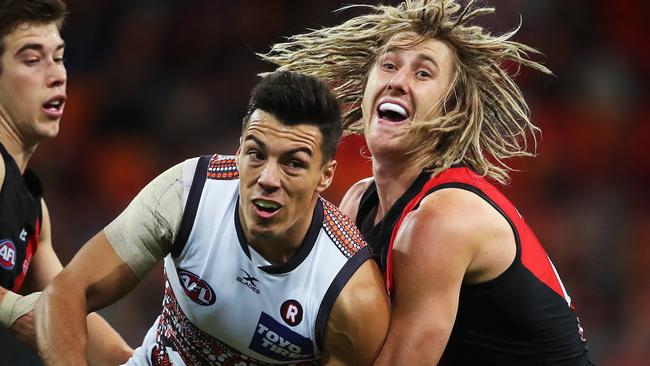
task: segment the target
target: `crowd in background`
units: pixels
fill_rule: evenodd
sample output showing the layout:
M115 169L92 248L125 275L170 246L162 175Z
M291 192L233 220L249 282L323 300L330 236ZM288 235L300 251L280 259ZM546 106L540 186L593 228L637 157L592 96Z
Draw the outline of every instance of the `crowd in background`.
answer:
M515 39L541 50L543 55L535 56L556 74L550 77L524 70L516 78L543 133L537 139L537 157L510 162L517 169L505 191L543 242L576 306L597 365L641 365L650 360L650 218L650 116L650 31L647 22L650 6L645 0L585 0L575 1L501 0L484 2L496 6L497 14L483 18L481 23L496 33L522 26ZM68 70L68 99L59 137L40 146L31 164L46 185L45 195L52 219L54 246L65 265L86 240L116 216L145 184L168 167L190 157L216 152L234 154L238 145L240 129L250 91L260 72L272 70L254 54L267 51L271 44L306 29L336 24L356 13L354 9L335 14L334 9L360 1L322 0L318 1L152 0L67 0L70 13L62 33L66 43L66 63ZM161 308L163 277L160 265L124 300L101 312L132 346L138 346ZM337 155L339 163L335 183L324 195L336 204L351 184L371 172L361 136L344 139ZM35 357L25 358L12 347L9 364L38 364ZM1 350L11 341L3 332Z

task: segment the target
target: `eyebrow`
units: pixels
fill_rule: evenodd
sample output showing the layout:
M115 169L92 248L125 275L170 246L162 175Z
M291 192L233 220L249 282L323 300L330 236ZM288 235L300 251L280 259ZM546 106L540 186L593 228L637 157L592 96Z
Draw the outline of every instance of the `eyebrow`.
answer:
M44 48L43 44L37 43L27 43L18 49L15 55L18 55L26 50L32 50L39 51L39 52L44 50ZM60 50L64 48L65 48L65 42L63 42L57 46L55 50L56 51Z
M297 152L303 152L307 153L310 157L313 156L313 151L310 149L306 147L297 147L299 148L292 149L287 151L283 153L283 155L296 153ZM248 134L244 140L244 142L251 140L261 147L262 149L266 149L266 144L256 137L250 134Z
M419 60L422 61L429 61L434 64L435 67L439 69L439 65L435 59L429 55L424 53L417 53L419 54L415 57ZM403 47L393 46L389 47L388 47L384 53L385 54L392 52L396 52L404 49Z

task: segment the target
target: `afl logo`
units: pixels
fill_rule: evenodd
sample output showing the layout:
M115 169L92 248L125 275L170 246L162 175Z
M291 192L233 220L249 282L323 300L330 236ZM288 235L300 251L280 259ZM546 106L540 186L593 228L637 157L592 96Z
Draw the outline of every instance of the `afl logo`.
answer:
M12 241L8 240L2 240L0 243L0 266L7 270L13 270L15 266L16 260L16 248Z
M302 307L298 301L294 300L286 300L282 305L280 310L282 319L290 326L294 326L298 325L302 321L303 315L303 311Z
M216 300L215 294L209 284L201 279L197 275L185 270L179 270L178 273L179 279L186 295L194 302L200 305L207 306L214 304Z

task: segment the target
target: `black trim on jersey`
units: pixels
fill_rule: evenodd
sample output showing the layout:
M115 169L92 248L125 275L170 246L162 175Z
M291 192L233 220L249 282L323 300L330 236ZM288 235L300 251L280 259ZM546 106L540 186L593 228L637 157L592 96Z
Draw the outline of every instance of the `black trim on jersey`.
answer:
M316 344L322 351L327 323L329 319L331 311L337 298L342 290L349 281L352 276L364 262L374 256L368 246L364 246L351 257L347 261L333 280L325 294L319 308L316 319L315 326ZM360 311L365 311L368 309L357 309Z
M388 244L390 241L393 229L396 223L400 218L405 207L421 190L430 178L430 173L422 172L415 180L407 190L389 209L385 216L374 226L374 222L379 199L377 193L376 185L373 180L362 196L360 202L355 224L356 224L363 236L370 246L378 261L382 272L385 272L388 253Z
M22 174L15 160L2 144L0 142L0 155L2 155L5 165L5 178L9 176L8 171L15 171L18 175L22 176L28 193L30 194L32 199L40 201L44 190L42 183L36 174L29 168L24 169L26 170ZM4 182L0 182L0 191L4 185Z
M236 232L240 246L248 258L251 259L250 249L249 249L246 238L244 234L242 225L240 220L239 211L239 195L236 201L236 204L234 214L234 221Z
M23 175L25 185L30 193L34 199L40 199L44 191L42 183L36 174L28 167Z
M462 286L468 289L475 290L479 290L490 287L494 283L506 277L510 273L514 271L516 264L520 262L521 250L521 244L519 234L514 224L510 218L500 206L495 202L485 193L477 187L466 183L454 182L449 182L438 185L434 187L427 192L413 209L413 210L417 209L423 198L436 191L447 188L454 188L466 190L474 193L486 201L506 219L512 230L514 235L516 247L516 254L513 261L506 270L495 278L485 282L473 284L463 283Z
M277 265L273 265L259 266L258 268L267 273L272 274L279 274L291 272L301 264L313 249L323 224L324 216L324 210L322 202L318 199L314 208L311 223L300 247L287 262ZM240 245L248 257L251 259L249 246L244 234L239 215L239 205L237 201L235 212L235 226Z
M170 251L173 257L177 257L183 250L191 233L197 212L204 185L207 178L207 171L209 163L213 156L214 155L203 155L198 160L192 183L190 189L178 232Z
M324 216L324 210L323 205L320 199L318 199L314 208L311 224L300 247L288 261L276 266L275 265L261 266L258 268L270 274L278 274L290 272L296 268L302 263L312 250L315 244L323 224Z

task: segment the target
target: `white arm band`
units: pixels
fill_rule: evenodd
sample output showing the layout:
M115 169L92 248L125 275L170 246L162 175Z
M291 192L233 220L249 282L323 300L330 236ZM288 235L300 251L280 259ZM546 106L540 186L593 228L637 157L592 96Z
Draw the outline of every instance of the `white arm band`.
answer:
M181 222L184 207L183 200L183 162L169 169L150 182L133 200L125 210L112 222L104 228L106 236L121 259L126 263L139 279L143 278L149 270L169 252Z
M35 292L25 296L19 295L11 291L7 291L0 305L0 324L9 329L17 319L26 314L34 308L36 302L40 296L41 292Z

